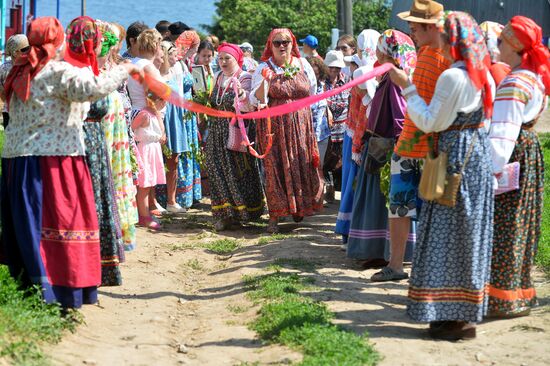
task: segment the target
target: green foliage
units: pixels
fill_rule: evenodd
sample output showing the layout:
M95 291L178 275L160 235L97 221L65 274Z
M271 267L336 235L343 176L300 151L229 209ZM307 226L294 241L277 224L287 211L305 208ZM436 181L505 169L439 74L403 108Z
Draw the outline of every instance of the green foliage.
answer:
M19 288L18 282L11 278L6 267L0 265L0 358L5 357L11 359L16 365L40 365L47 364L48 360L41 351L41 343L54 343L59 341L64 330L74 330L77 323L78 313L73 316L62 316L60 307L53 305L47 305L42 300L38 289L34 288L24 291Z
M387 29L392 8L391 1L383 0L353 0L353 24L354 34L357 36L363 29L373 29L382 32Z
M379 359L378 355L371 345L368 344L366 335L360 336L353 333L344 331L340 327L330 324L307 324L301 327L296 327L284 329L280 334L279 341L288 346L301 350L305 354L301 366L342 365L375 365Z
M231 253L241 246L236 240L232 239L220 239L210 243L205 247L212 252L219 255L226 255Z
M545 190L544 195L544 203L542 215L541 237L540 238L538 248L538 252L535 259L537 264L542 268L548 277L550 277L550 169L546 168L545 173L544 186ZM546 133L544 134L540 134L540 140L543 152L545 162L550 162L550 134Z
M375 365L380 358L372 346L368 344L366 336L360 336L332 324L333 315L324 304L300 294L300 291L307 289L315 281L311 278L302 277L295 273L285 273L277 272L261 276L248 276L244 278L245 287L252 299L261 299L265 301L259 312L259 317L250 324L250 328L254 330L265 340L281 343L304 353L304 358L300 365L316 366L329 365Z
M271 340L277 340L282 331L286 329L298 328L310 324L328 324L333 316L324 304L316 302L308 298L302 297L288 297L281 301L268 303L261 308L259 317L254 322L251 327L254 330L259 334L262 339Z
M214 20L214 25L208 29L220 38L233 43L249 42L254 46L256 57L260 55L264 48L268 35L272 28L285 27L290 28L298 39L302 38L309 34L315 35L319 41L319 52L324 53L330 45L331 39L331 28L336 28L336 0L327 1L323 0L221 0L217 3L217 15Z

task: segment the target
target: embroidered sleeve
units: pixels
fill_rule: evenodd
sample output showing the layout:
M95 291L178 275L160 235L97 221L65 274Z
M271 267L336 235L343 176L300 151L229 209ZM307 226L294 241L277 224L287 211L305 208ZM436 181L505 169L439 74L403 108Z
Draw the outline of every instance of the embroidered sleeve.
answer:
M514 150L515 144L520 132L525 108L532 94L527 85L523 83L515 77L511 76L506 78L499 86L496 93L493 116L489 133L493 166L493 172L497 173L501 172L504 166L509 160Z
M302 58L301 57L301 61L303 65L304 71L310 83L310 95L315 95L317 91L317 82L315 74L310 64L306 59Z
M242 103L241 110L243 112L249 112L254 110L254 106L250 103L250 93L252 82L252 76L251 74L247 72L243 72L239 79L240 80L241 86L244 91L244 95L241 99Z
M251 83L251 88L250 92L249 97L250 104L256 106L261 103L264 103L264 101L259 101L256 97L256 91L261 87L263 87L263 83L264 79L262 75L262 70L266 67L268 67L266 63L262 62L256 69L252 76ZM266 95L266 103L269 101Z

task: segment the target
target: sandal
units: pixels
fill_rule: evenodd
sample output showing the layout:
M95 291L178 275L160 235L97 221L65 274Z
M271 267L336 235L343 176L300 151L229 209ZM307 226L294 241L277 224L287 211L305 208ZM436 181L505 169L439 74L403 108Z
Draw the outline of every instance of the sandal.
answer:
M293 220L295 223L299 223L299 222L303 221L304 217L305 216L293 215Z
M406 272L398 272L389 267L384 267L382 270L372 275L370 279L373 282L399 281L402 280L410 278Z
M139 216L138 225L148 228L152 230L159 230L161 229L161 225L150 216Z
M445 340L450 341L467 340L476 338L476 325L473 323L469 323L462 321L442 321L440 322L434 322L430 323L430 328L427 330L430 336L435 339Z

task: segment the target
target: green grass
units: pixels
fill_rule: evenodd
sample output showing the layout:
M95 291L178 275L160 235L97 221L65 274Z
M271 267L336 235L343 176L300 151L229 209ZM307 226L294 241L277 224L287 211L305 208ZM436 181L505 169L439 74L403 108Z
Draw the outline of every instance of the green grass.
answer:
M42 353L41 346L45 343L57 343L65 330L74 330L77 324L76 318L79 313L73 313L74 317L61 315L61 309L55 305L48 305L43 302L38 291L34 288L26 291L21 291L16 281L11 278L6 267L0 265L0 358L5 358L16 365L44 365L49 364L48 358Z
M278 258L272 263L277 266L288 267L295 269L301 270L307 272L312 272L315 270L317 263L307 260L300 258Z
M219 239L207 244L206 247L209 251L219 255L225 255L230 254L240 247L240 245L237 240L233 239Z
M542 217L541 232L541 236L539 241L538 250L535 260L537 264L545 273L550 278L550 165L546 165L545 173L544 192L544 203ZM550 134L548 133L539 135L541 142L545 162L550 164Z
M334 316L329 310L326 305L302 294L299 292L312 288L313 278L300 276L295 273L286 273L278 271L270 274L258 276L246 276L243 280L249 297L255 301L263 301L258 317L248 326L253 330L265 341L280 343L303 353L304 357L300 365L314 366L345 365L375 365L379 359L379 355L368 342L366 335L361 336L330 323Z

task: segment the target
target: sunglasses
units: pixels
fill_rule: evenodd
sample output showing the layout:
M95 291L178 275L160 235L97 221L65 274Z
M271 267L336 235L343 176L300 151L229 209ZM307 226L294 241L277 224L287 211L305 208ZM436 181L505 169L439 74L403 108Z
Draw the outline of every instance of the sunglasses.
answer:
M30 46L26 46L28 47L24 47L18 50L19 51L23 53L25 53L30 50Z
M275 40L271 43L277 48L282 46L286 47L292 42L289 40Z

